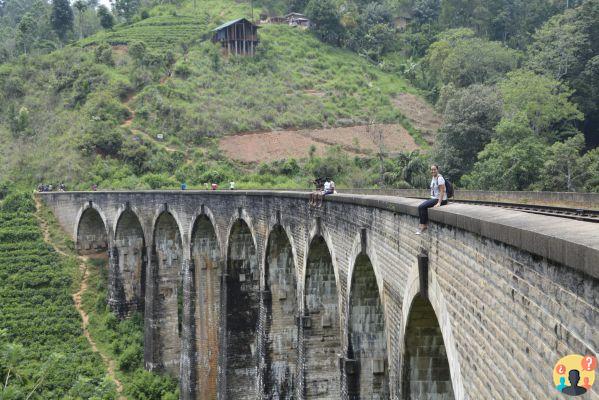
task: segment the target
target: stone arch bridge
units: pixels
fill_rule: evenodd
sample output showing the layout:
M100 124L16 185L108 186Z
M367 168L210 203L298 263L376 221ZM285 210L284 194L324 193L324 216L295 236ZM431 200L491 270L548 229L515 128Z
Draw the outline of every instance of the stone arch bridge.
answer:
M144 313L145 337L144 359L146 368L179 377L182 399L561 399L551 379L556 360L568 354L596 354L599 346L599 224L479 206L453 204L430 211L431 224L427 233L416 237L418 200L383 196L338 195L328 198L320 208L309 207L307 193L263 191L151 191L143 192L77 192L40 194L66 231L72 235L80 252L108 251L109 304L122 318L134 312ZM597 384L586 396L599 399Z

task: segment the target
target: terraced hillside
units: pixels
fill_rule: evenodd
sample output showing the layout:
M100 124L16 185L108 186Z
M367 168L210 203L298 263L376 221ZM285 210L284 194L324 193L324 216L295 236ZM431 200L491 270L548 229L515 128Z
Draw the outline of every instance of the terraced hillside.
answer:
M184 16L162 15L143 20L135 24L112 31L104 31L84 40L79 43L84 46L89 45L95 45L105 42L113 46L120 45L126 45L133 42L142 41L150 46L154 48L168 49L178 45L184 42L190 42L196 40L202 33L206 26L206 22L192 16Z
M62 258L44 241L34 214L35 207L30 195L12 195L0 204L0 377L3 383L0 389L0 399L61 399L94 398L111 399L116 398L114 384L106 376L106 371L99 355L93 352L82 332L80 317L76 310L71 297L73 290L73 277L77 266L74 261Z

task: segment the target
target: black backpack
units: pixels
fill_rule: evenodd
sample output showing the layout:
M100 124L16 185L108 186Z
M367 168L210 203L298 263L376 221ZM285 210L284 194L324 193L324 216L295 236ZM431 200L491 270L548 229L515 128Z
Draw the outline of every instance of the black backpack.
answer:
M453 198L454 194L454 189L452 183L446 178L444 178L447 197L449 200L449 198Z

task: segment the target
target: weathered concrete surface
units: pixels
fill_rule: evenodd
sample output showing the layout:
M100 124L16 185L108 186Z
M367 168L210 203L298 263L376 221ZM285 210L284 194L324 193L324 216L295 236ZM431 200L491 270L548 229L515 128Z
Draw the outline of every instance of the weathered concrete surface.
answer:
M459 200L466 200L523 204L555 206L559 206L584 209L599 210L599 193L565 192L525 191L493 191L471 190L455 189L454 199ZM349 193L369 195L380 195L406 197L426 198L430 195L430 191L426 189L338 189L342 193Z
M559 399L551 381L551 371L558 358L571 353L597 353L599 346L599 225L486 207L454 204L431 210L429 232L415 237L418 200L378 196L340 195L328 197L321 209L309 208L307 194L294 192L194 192L162 191L142 192L48 193L40 196L53 209L63 227L77 239L79 248L118 248L115 234L121 214L129 210L135 214L142 228L146 256L145 315L145 366L174 373L178 366L183 398L292 398L321 398L334 399L373 395L395 399L425 395L437 399ZM111 263L115 280L124 288L136 286L128 281L139 277ZM420 281L428 283L428 308L414 301L420 294ZM128 304L127 290L115 290L111 305ZM428 274L420 278L417 255L428 254ZM585 396L598 400L597 387ZM174 299L182 292L181 307ZM422 345L415 337L430 338ZM371 388L369 394L363 395L362 388ZM235 326L243 318L245 326Z

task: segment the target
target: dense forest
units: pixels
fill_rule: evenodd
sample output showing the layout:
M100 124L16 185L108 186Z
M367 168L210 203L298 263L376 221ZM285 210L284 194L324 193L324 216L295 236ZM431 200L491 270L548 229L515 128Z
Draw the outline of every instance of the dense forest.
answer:
M341 186L412 187L426 185L427 165L434 161L460 187L484 189L599 191L599 179L592 173L599 170L599 1L379 0L258 0L251 5L224 0L187 1L116 0L109 9L92 1L0 0L0 153L5 161L0 168L0 184L8 185L63 181L71 188L89 188L92 182L106 188L145 188L176 187L184 180L192 187L206 183L236 181L242 187L304 187L314 175L332 175ZM228 133L322 127L395 122L405 127L421 146L421 151L398 154L380 150L364 157L353 157L335 147L320 156L311 149L302 158L250 165L227 159L218 148L218 139ZM209 40L213 27L236 16L278 15L289 11L303 12L314 22L308 33L282 25L263 26L257 57L224 57ZM394 105L396 95L407 92L425 96L443 116L443 123L431 145ZM322 96L309 96L305 91L318 91ZM157 134L167 138L157 142Z

